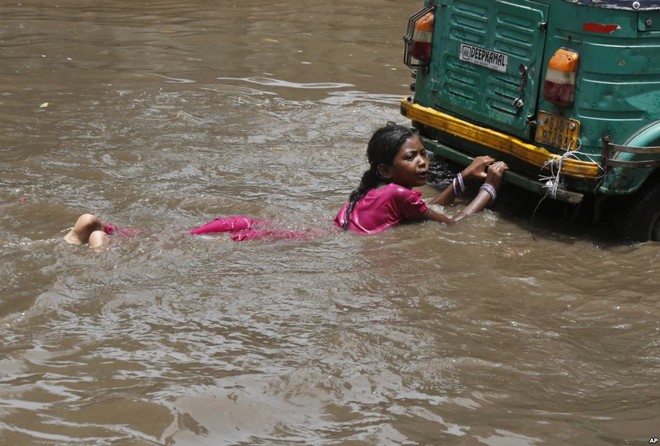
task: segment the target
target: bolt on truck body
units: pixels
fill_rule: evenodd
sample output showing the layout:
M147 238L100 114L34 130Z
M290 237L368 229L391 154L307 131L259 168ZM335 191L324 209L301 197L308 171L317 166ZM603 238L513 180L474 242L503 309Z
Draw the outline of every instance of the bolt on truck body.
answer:
M587 201L592 204L594 219L615 209L624 216L617 225L624 237L635 240L660 239L660 0L635 1L603 0L426 0L423 9L410 17L405 41L404 62L414 70L413 96L401 100L401 112L419 129L426 147L441 158L464 165L476 156L486 154L507 162L510 168L504 180L550 198L577 204Z

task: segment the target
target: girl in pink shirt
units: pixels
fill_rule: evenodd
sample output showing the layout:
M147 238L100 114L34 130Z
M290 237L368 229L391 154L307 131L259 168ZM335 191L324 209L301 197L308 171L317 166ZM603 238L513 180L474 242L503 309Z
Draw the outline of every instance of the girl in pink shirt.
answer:
M416 129L397 125L389 125L375 131L368 144L367 155L370 167L363 175L360 185L350 194L348 202L342 207L335 219L336 225L346 230L352 230L362 234L376 234L400 223L412 221L433 220L451 225L468 215L478 212L495 199L503 174L507 169L506 164L486 156L478 157L453 180L452 187L448 187L429 203L444 205L452 203L457 195L464 190L464 180L473 179L485 180L478 193L471 203L454 217L440 213L428 207L420 193L412 188L426 184L429 167L427 154ZM289 231L276 229L272 223L243 216L230 216L217 219L188 231L189 234L196 235L227 232L234 241L264 239L312 239L315 235L313 231ZM114 234L135 235L140 232L101 222L94 214L83 214L64 238L68 243L78 245L87 243L91 247L102 247L108 244L108 236Z
M422 198L421 192L412 189L426 184L429 167L428 156L416 129L397 125L388 125L377 130L372 136L367 147L367 156L370 167L363 175L360 185L350 195L349 200L340 210L335 219L335 224L345 230L351 230L364 234L376 234L402 222L432 220L452 225L468 215L478 212L494 200L507 166L487 156L478 157L455 178L452 184L428 204L450 205L459 193L465 190L464 180L476 179L485 180L479 192L469 205L453 217L430 209ZM190 234L205 234L217 232L229 232L234 241L261 239L266 237L277 239L308 239L314 236L312 232L270 230L271 223L241 216L219 218L192 230Z
M478 193L471 203L455 216L449 216L429 208L422 198L421 193L412 189L426 184L429 167L428 156L416 129L397 125L388 125L377 130L368 143L367 156L370 168L364 173L358 188L351 192L348 202L341 208L335 219L335 224L345 230L352 230L362 234L373 234L381 232L400 223L412 221L433 220L448 224L454 224L466 216L480 211L496 198L496 191L500 186L503 174L508 168L504 162L497 162L489 156L478 157L453 180L451 187L448 187L428 204L450 205L459 193L464 191L464 180L474 179L485 180Z

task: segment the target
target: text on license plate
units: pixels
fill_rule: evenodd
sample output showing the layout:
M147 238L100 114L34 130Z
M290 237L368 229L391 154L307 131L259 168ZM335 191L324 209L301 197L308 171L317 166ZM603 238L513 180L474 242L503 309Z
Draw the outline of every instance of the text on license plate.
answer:
M537 125L535 139L537 142L550 145L563 150L574 150L578 148L579 144L580 126L580 122L576 120L553 115L543 111L539 111L537 117Z

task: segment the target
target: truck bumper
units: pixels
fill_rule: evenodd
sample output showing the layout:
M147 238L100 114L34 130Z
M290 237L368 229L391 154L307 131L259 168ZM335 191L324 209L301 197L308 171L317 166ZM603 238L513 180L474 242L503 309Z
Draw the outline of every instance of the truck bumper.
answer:
M536 168L549 170L552 163L561 163L561 175L579 180L596 181L601 170L598 163L579 160L571 157L564 157L550 152L545 148L529 143L510 135L470 123L428 107L413 103L410 99L404 98L401 102L401 114L413 121L438 130L451 136L475 144L516 159ZM443 157L461 164L470 164L471 156L447 145L437 141L425 139L425 143L436 153ZM537 179L533 179L508 170L503 180L540 194L545 195L544 184ZM571 202L578 202L582 199L583 193L561 190L555 198Z

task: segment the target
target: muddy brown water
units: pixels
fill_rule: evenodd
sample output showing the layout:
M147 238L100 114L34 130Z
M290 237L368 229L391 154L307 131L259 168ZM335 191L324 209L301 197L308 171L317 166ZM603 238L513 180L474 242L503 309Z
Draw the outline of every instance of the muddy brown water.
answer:
M3 1L0 16L0 445L234 445L245 444L406 445L642 445L660 435L660 255L656 244L623 246L584 231L574 234L541 219L531 224L531 207L500 193L499 205L449 229L432 223L404 226L371 238L336 232L330 222L365 168L364 150L371 131L390 120L406 124L396 105L409 91L410 73L401 63L406 17L422 6L416 1L133 1ZM324 235L307 242L233 242L224 237L189 237L180 233L217 215L244 214L276 220L289 229L316 228ZM141 238L116 238L106 253L65 245L60 239L81 212L91 212L120 225L145 229Z

